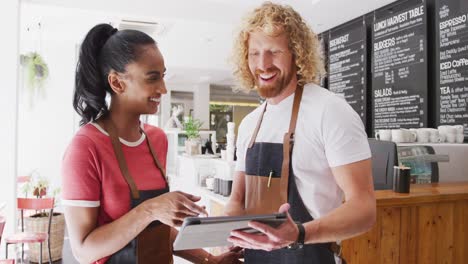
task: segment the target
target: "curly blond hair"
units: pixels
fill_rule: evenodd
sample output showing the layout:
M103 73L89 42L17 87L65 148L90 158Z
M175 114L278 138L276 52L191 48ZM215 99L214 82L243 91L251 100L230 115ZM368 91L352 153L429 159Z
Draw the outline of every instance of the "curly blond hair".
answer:
M298 85L304 85L311 82L319 84L321 76L325 73L323 61L320 51L320 43L316 35L308 26L299 14L291 7L287 5L280 5L270 2L266 2L245 17L238 34L235 39L233 53L231 59L234 65L234 75L238 82L237 90L249 91L255 88L255 82L248 65L248 44L249 34L256 30L261 30L270 36L275 36L285 32L289 39L289 48L294 57L295 63L297 70Z

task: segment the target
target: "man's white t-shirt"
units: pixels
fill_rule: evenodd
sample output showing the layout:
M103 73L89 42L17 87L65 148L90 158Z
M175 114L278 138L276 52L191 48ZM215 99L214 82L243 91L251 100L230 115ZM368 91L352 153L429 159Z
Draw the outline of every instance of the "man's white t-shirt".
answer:
M304 89L298 116L295 141L292 158L292 164L299 193L311 216L315 219L319 218L340 206L343 200L343 193L337 184L330 168L352 163L370 158L371 154L365 130L360 117L345 100L325 89L315 84L307 84ZM276 105L268 104L256 142L282 143L284 135L289 127L294 93ZM264 107L264 103L245 117L239 126L237 144L237 156L236 171L245 172L245 158L248 145L261 113Z

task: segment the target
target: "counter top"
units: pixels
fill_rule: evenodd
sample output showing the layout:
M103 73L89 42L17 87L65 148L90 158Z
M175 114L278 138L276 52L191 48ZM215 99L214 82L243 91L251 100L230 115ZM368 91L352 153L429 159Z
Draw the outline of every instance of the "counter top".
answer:
M203 187L198 186L197 188L201 196L217 202L218 203L224 206L226 205L229 199L229 197L223 196L219 194L217 194Z
M379 190L375 192L377 202L377 206L399 205L428 203L459 200L468 199L468 182L452 182L448 183L417 184L411 184L409 194L405 194L397 193L392 190Z
M408 194L397 193L392 190L379 190L375 191L376 198L378 207L394 205L399 206L439 202L463 200L468 200L468 182L451 182L449 183L416 184L411 184L410 193ZM198 187L200 195L204 196L217 202L222 205L226 204L229 198L215 193L203 187Z

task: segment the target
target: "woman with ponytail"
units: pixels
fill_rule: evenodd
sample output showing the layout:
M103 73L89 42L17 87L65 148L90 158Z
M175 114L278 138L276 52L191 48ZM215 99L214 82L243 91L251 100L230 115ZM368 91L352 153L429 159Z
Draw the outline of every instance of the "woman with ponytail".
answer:
M81 128L74 137L64 156L62 170L63 204L72 250L79 263L172 263L173 253L190 261L198 263L238 263L239 253L229 252L215 257L202 249L173 252L172 245L177 233L175 226L179 226L185 217L206 214L205 209L196 204L200 197L181 192L170 192L165 173L167 146L167 139L163 131L156 127L140 123L140 115L157 113L161 95L166 93L164 75L166 70L163 57L153 39L144 33L136 30L118 30L107 24L100 24L90 30L82 43L76 72L73 102L74 108L81 117ZM105 99L110 96L110 105Z

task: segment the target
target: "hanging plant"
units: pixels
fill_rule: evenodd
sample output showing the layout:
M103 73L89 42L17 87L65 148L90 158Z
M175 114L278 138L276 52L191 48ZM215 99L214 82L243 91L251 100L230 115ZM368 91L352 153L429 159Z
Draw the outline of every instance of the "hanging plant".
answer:
M42 90L45 82L49 75L49 70L47 65L42 57L39 53L35 52L30 52L25 55L21 55L21 63L26 70L27 85L33 92L37 89L38 90Z

